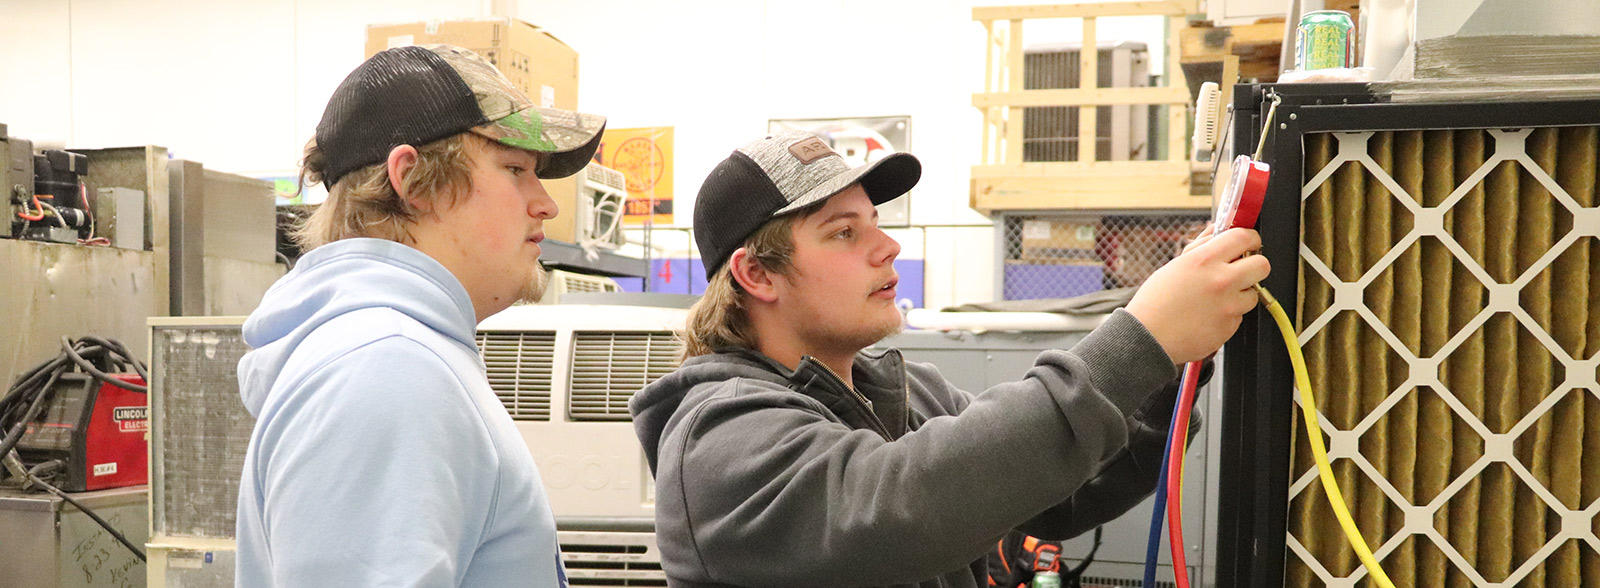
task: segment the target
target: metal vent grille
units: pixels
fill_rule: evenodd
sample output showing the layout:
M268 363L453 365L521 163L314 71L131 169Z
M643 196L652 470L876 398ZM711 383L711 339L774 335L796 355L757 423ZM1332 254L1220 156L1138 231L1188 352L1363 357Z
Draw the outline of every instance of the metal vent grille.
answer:
M1023 107L1023 161L1052 162L1079 161L1079 118L1082 108L1074 106ZM1096 161L1148 159L1148 121L1141 125L1136 119L1149 116L1149 106L1097 106ZM1033 48L1024 53L1024 89L1077 89L1081 80L1081 48ZM1097 88L1150 86L1146 50L1142 47L1134 49L1104 45L1097 52Z
M590 182L611 187L620 190L626 190L626 182L625 175L620 171L594 163L590 163L583 170L584 180Z
M1142 579L1085 576L1079 579L1081 588L1143 588L1145 585ZM1176 588L1176 584L1171 581L1159 580L1154 583L1154 588Z
M552 369L555 351L555 333L548 331L528 332L479 332L476 338L478 346L484 357L489 383L506 408L514 421L550 421Z
M1334 469L1360 529L1395 584L1402 586L1600 586L1600 539L1595 531L1600 503L1600 384L1600 213L1596 187L1600 134L1595 126L1509 130L1459 130L1327 133L1306 136L1299 311L1301 336ZM1370 582L1333 521L1302 433L1298 435L1291 469L1286 586L1361 586Z
M563 561L570 586L636 586L659 587L667 586L666 577L661 567L660 558L652 533L560 532L559 538Z
M672 332L577 332L569 398L571 419L578 421L623 421L631 419L626 404L633 394L673 370L679 362L683 347L682 342Z
M249 350L237 326L207 326L203 327L154 327L153 332L151 405L153 422L152 505L154 534L163 536L232 539L235 532L238 486L254 421L240 400L236 367L240 358Z
M569 277L566 281L566 292L587 292L592 293L614 291L613 287L605 281L581 279L575 279Z

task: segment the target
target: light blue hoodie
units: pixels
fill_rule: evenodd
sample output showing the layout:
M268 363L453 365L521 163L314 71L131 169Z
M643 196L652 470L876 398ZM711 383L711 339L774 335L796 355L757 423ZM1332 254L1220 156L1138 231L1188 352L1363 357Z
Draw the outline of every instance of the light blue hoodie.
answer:
M240 588L268 587L469 586L566 586L553 519L534 461L505 409L487 383L484 365L474 344L475 313L465 288L442 265L415 249L382 239L349 239L316 248L272 287L244 325L244 340L254 348L239 363L240 393L247 408L257 419L244 464L238 503L236 585Z

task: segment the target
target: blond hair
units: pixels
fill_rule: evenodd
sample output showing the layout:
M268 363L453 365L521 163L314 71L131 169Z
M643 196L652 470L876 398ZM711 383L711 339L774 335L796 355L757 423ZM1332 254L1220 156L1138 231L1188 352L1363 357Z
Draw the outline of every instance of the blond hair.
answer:
M755 349L758 345L748 312L749 295L732 276L731 259L711 277L702 296L690 309L682 337L685 343L685 358L705 355L729 348ZM770 273L785 276L794 275L793 258L795 247L792 225L820 211L827 199L778 218L769 220L748 237L743 245L747 255L760 267Z
M390 182L386 163L378 163L351 171L329 188L327 199L291 234L296 243L305 251L342 239L366 237L402 242L410 240L406 226L416 218L418 210L411 202L401 198ZM414 198L444 207L453 206L458 198L470 193L472 186L472 149L467 146L475 134L466 132L418 146L416 162L401 180L405 191ZM298 189L323 181L326 170L326 157L313 138L305 148ZM488 143L480 137L475 142Z

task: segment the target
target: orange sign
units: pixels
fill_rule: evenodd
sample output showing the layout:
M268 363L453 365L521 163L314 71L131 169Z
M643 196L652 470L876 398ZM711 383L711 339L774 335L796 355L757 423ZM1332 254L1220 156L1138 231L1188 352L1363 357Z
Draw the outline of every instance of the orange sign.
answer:
M600 164L621 172L626 179L628 195L624 223L630 225L642 225L648 220L659 225L673 223L672 127L653 127L653 128L607 129L595 158Z

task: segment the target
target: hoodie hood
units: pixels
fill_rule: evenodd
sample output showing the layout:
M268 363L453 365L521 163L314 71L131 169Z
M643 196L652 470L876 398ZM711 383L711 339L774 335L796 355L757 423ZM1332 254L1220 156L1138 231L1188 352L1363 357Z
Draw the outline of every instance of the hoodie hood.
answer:
M250 314L243 327L244 341L253 349L239 361L240 393L246 408L257 417L288 359L303 339L324 323L349 312L376 307L388 308L402 313L467 346L474 347L475 313L468 292L443 265L414 248L387 240L360 238L342 240L319 247L302 257L290 272L278 280L265 294L258 308Z
M739 350L686 358L680 368L648 385L629 400L629 409L633 416L635 432L639 438L650 468L654 473L657 463L659 442L668 423L691 390L701 384L722 382L735 378L747 378L767 381L786 387L788 369L777 362L758 353L745 350Z

